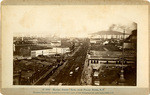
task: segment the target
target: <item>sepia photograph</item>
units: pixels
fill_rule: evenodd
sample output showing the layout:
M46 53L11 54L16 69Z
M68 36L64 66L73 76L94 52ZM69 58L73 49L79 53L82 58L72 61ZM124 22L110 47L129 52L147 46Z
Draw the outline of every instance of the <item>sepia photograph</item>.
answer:
M1 43L0 68L0 92L4 95L77 95L148 95L149 91L149 52L149 14L150 12L148 3L142 1L136 2L132 0L80 0L18 0L3 0L1 7L1 39Z
M136 86L137 66L137 23L130 19L126 18L119 14L112 13L111 7L104 9L100 6L92 7L94 6L85 7L79 6L75 7L69 6L53 6L48 8L48 11L45 11L41 8L31 8L19 14L19 21L20 25L15 26L19 28L13 30L13 85L40 85L77 86L84 86L88 85L93 86ZM41 15L37 10L43 11ZM107 14L114 14L110 15Z

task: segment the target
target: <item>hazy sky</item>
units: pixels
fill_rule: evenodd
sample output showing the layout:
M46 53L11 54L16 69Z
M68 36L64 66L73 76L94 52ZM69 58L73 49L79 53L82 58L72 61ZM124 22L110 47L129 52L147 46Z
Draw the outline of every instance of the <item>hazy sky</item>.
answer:
M48 35L46 34L53 35L58 35L62 37L69 36L76 36L81 37L88 36L86 35L93 32L97 32L103 30L108 30L110 25L115 24L124 25L129 27L134 28L133 23L137 21L136 16L141 13L144 8L140 8L140 10L138 10L138 6L133 7L128 6L124 6L122 7L118 5L117 6L109 5L106 6L102 5L53 5L49 6L45 5L41 6L35 6L32 5L28 6L12 6L7 8L7 11L3 12L10 16L6 17L9 23L11 23L11 24L7 26L12 30L14 34L39 34ZM119 30L120 32L123 30Z

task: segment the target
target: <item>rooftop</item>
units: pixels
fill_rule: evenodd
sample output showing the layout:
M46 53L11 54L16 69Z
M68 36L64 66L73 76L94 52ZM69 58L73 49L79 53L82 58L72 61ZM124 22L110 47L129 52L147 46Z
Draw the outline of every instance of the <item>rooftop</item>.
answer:
M90 54L89 52L88 57L90 59L101 59L110 58L111 60L111 57L114 61L115 58L121 58L122 56L122 52L120 51L102 51L90 50ZM124 57L128 57L129 59L129 57L134 58L134 51L129 51L131 52L126 52L124 53Z

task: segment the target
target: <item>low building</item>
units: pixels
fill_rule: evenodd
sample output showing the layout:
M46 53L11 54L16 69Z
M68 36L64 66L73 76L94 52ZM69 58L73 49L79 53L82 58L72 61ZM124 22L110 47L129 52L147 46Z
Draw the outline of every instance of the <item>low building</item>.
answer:
M36 57L40 55L49 55L51 53L49 51L52 49L45 49L43 50L32 50L31 53L31 57Z
M59 41L53 41L51 42L51 46L54 47L61 46L61 41L57 40Z
M93 38L94 39L90 39L90 44L96 44L98 40Z

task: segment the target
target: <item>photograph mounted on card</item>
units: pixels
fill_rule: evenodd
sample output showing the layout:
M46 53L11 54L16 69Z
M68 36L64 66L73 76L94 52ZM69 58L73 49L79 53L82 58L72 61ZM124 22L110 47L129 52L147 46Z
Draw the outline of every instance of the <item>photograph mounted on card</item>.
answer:
M149 89L149 72L148 37L148 27L149 13L148 3L144 2L124 1L97 1L99 0L91 1L84 1L79 0L75 1L66 1L57 2L60 0L52 1L49 0L45 1L37 0L39 1L30 0L32 1L27 0L21 1L16 0L8 1L7 0L2 3L2 54L2 90L6 93L13 91L18 94L25 90L25 94L64 94L96 94L100 94L107 95L105 94L118 95L139 95L148 93Z

